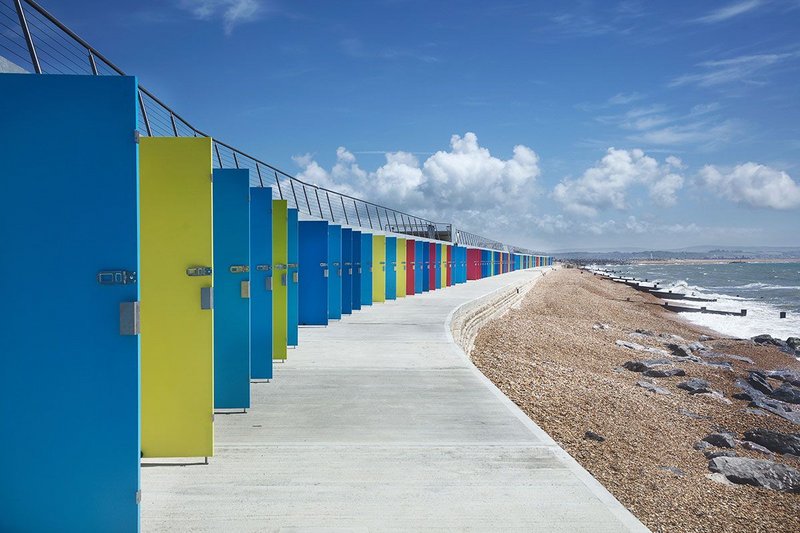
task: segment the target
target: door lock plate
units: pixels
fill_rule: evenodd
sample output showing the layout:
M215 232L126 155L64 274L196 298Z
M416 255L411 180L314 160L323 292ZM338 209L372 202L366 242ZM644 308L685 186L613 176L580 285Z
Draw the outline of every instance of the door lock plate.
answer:
M112 285L119 284L123 285L134 284L137 282L137 276L136 272L123 270L116 270L112 271L102 271L97 274L97 280L100 285Z
M241 298L245 299L249 299L250 297L250 282L248 281L241 281L240 284L240 292Z
M190 267L186 269L186 274L191 277L210 276L212 275L213 271L211 267L203 266L198 266L194 267Z

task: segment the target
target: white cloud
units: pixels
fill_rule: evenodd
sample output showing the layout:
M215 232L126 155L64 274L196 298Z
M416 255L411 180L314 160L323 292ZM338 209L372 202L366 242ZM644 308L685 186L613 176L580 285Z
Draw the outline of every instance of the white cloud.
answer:
M227 35L231 34L234 28L241 23L253 21L261 14L263 6L261 0L180 0L179 7L190 12L195 17L202 20L210 20L219 17L222 19L224 31Z
M763 85L767 82L763 77L770 68L782 62L797 57L794 53L773 53L769 54L762 54L746 55L720 60L705 61L697 65L702 72L684 75L674 79L669 86L674 87L688 85L694 85L700 87L715 87L735 83L751 85Z
M729 141L739 133L739 126L734 120L727 120L722 122L704 121L689 122L681 124L674 124L659 128L651 129L631 137L630 140L654 145L667 146L693 145L698 148L709 148Z
M476 134L469 132L463 136L453 135L450 141L450 149L438 151L422 162L413 154L401 151L385 153L386 162L374 171L366 171L360 168L354 155L343 147L338 148L336 162L330 171L326 171L309 155L294 157L301 171L297 178L377 203L408 211L433 220L451 221L466 229L477 232L501 228L506 224L519 225L532 219L533 203L537 193L535 185L540 172L538 155L531 149L522 145L514 146L512 158L502 159L492 155L487 148L480 146Z
M748 162L737 166L725 174L713 165L706 165L701 169L698 179L700 183L719 196L735 202L756 207L778 209L792 209L800 207L800 186L785 172L764 165Z
M552 235L572 235L587 234L596 236L613 235L672 234L671 235L700 233L703 229L695 223L683 224L668 224L643 220L631 215L619 220L615 219L609 219L601 221L578 221L566 218L560 214L555 216L547 214L536 218L535 225L541 232Z
M553 197L567 211L578 215L595 216L601 210L612 208L622 210L627 209L627 193L630 188L637 185L647 187L652 201L661 207L672 206L676 201L676 192L682 188L684 181L679 172L684 165L678 158L671 156L662 164L639 149L627 150L612 147L596 165L586 170L579 179L564 178L553 190Z
M763 3L762 0L743 0L717 9L700 18L695 19L694 22L707 23L715 23L724 21L753 10L759 7Z

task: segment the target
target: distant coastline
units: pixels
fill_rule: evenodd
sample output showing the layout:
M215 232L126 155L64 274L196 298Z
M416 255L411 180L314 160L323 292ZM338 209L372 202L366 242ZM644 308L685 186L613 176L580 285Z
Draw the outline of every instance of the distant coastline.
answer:
M720 264L743 263L770 263L774 264L787 263L800 263L800 258L758 258L736 259L679 259L643 259L631 260L630 264L652 265L659 264L701 265L706 264Z

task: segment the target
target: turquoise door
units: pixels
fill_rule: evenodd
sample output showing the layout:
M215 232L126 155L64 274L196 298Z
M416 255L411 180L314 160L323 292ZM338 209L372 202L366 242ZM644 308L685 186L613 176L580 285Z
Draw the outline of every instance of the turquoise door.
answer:
M250 283L249 279L250 263L249 171L244 169L215 169L213 173L213 246L214 264L213 275L214 299L214 407L220 409L244 409L250 407Z
M133 77L0 74L0 251L0 291L2 295L0 405L3 434L0 446L0 531L137 531L139 527L140 397L140 358L138 326L139 273L138 181L137 84Z

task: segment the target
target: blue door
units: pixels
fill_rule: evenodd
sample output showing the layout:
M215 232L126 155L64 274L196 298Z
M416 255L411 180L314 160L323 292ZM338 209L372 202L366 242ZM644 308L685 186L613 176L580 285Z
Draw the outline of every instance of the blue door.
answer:
M341 308L342 314L352 314L353 304L353 295L352 291L353 283L353 233L352 229L346 228L341 229L342 267L342 285Z
M214 407L221 409L245 409L250 407L250 289L249 274L250 268L249 171L245 169L215 169L213 173L213 238L214 334Z
M424 277L424 243L418 240L415 243L415 266L414 264L415 272L414 282L415 284L414 291L417 295L423 291Z
M257 187L250 190L250 267L251 345L251 379L273 379L272 327L272 216L272 189Z
M328 325L328 279L329 275L328 252L328 223L324 221L299 221L299 228L299 325Z
M288 259L287 274L288 280L287 297L288 301L287 306L287 346L298 346L298 341L299 309L298 310L299 298L299 272L298 268L299 260L299 229L298 210L293 208L288 208Z
M362 273L361 253L362 233L359 231L354 230L352 233L352 248L353 268L352 291L352 310L361 310L361 295Z
M138 331L139 267L138 196L138 149L134 135L137 126L136 79L132 77L0 74L0 166L0 256L0 291L2 295L0 395L0 418L4 427L0 447L0 531L137 531L139 526L140 395L140 360Z
M342 228L338 225L328 225L328 262L330 265L330 273L328 279L328 319L340 319L342 314Z
M397 241L396 237L392 237L386 236L386 256L385 281L386 300L392 300L396 299L396 288L397 282L396 278L397 260Z
M370 233L361 233L361 264L362 270L360 295L361 297L361 306L372 305L372 275L373 263L372 258L373 252L372 248L373 244L373 235Z

